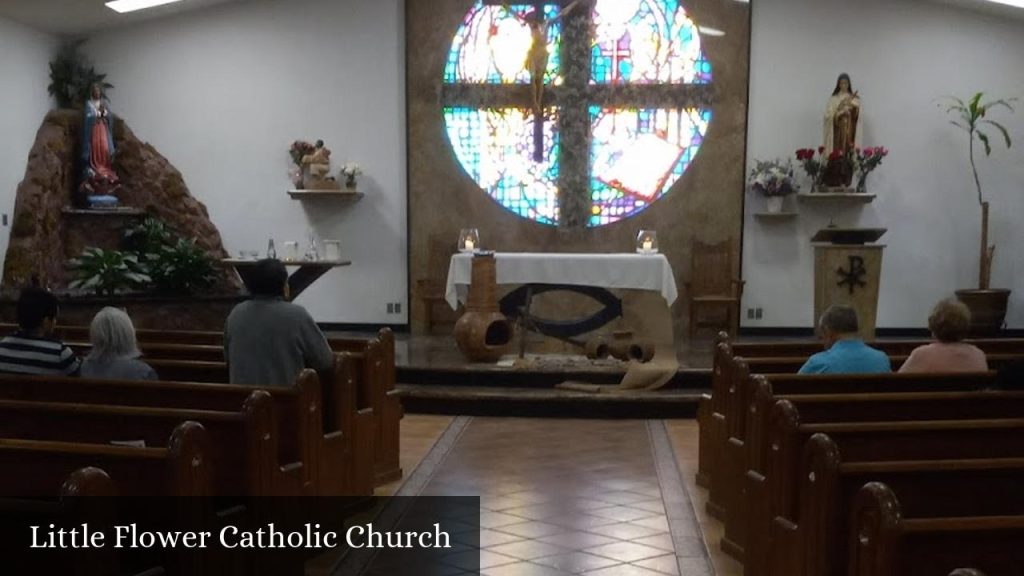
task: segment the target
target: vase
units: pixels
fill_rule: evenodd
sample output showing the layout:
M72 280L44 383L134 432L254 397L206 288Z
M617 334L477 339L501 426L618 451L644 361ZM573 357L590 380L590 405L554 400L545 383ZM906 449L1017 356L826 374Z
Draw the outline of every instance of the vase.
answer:
M357 182L354 176L347 176L345 182L345 188L350 191L355 191L357 188Z
M861 193L866 193L866 181L867 173L860 173L858 175L856 187L854 192Z
M769 213L776 214L781 213L783 205L784 200L784 196L766 196L767 209Z

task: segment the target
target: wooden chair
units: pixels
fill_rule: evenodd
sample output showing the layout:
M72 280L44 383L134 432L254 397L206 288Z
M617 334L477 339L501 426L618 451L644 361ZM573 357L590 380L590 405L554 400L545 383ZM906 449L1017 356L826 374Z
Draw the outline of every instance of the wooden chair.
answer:
M691 262L690 281L684 284L686 290L689 307L689 336L691 341L695 338L698 328L702 326L716 326L712 323L701 323L699 311L702 308L726 308L726 330L735 335L738 331L740 315L740 303L744 282L734 276L733 258L734 250L733 241L730 239L716 244L706 244L698 240L694 240L691 247Z
M449 323L449 319L453 316L445 299L446 277L451 256L456 253L456 247L450 235L431 234L428 240L429 251L428 256L428 268L426 272L426 277L416 279L414 289L414 297L422 302L425 333L431 333L437 320L435 313L436 308L442 308L440 315L444 323Z

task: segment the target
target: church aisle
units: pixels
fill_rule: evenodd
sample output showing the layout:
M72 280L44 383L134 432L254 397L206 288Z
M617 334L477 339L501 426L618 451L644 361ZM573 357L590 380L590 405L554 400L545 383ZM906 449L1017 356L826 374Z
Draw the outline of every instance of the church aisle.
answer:
M427 458L417 475L430 475L416 491L424 495L481 495L481 567L483 575L550 576L575 574L621 576L700 576L712 574L704 541L672 451L671 440L663 421L622 421L473 418L460 417L452 425L461 431L442 458L431 464Z

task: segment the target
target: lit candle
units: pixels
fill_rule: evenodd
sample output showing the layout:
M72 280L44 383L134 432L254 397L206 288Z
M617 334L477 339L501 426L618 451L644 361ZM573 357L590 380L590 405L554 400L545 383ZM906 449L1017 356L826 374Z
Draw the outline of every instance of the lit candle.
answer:
M648 238L644 240L642 244L642 248L644 252L651 252L653 249L653 244L652 240Z
M465 241L465 250L470 251L474 250L475 248L475 244L473 240L468 238Z

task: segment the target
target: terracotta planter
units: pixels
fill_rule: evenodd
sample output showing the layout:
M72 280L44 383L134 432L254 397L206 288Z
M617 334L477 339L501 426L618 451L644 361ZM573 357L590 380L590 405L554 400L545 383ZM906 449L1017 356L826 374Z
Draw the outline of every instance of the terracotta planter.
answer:
M496 283L495 258L491 255L474 255L472 263L471 281L465 312L456 323L454 331L457 344L461 352L470 360L476 362L495 362L501 357L512 337L512 328L506 317L499 312Z
M648 362L653 357L654 351L654 347L649 343L634 338L633 333L629 331L617 331L613 333L613 338L608 344L608 352L611 356L624 361L629 361Z
M603 336L597 336L587 341L585 345L585 353L588 358L593 359L603 359L609 357L609 347L607 342Z
M1007 310L1009 296L1012 291L1005 289L991 289L985 290L970 289L956 291L957 298L967 306L971 313L971 336L990 336L998 334L1002 328Z

